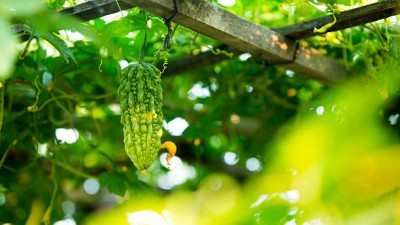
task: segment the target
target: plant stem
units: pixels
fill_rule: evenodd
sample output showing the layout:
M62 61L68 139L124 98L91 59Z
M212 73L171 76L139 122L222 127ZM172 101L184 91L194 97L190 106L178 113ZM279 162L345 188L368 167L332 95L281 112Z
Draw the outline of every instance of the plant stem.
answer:
M8 147L4 153L1 159L0 160L0 170L8 154L14 145L15 146L17 143L17 139L13 141Z
M46 225L49 225L51 220L51 214L54 207L55 197L56 199L58 188L58 183L55 177L56 175L56 167L54 163L52 169L51 174L52 178L54 187L53 190L51 200L49 205L45 212L44 217L43 215L43 220Z
M144 37L139 57L139 63L143 63L144 61L145 47L147 39L147 15L146 11L143 10L144 18L145 22L144 31Z
M71 167L58 161L50 159L54 164L68 171L81 177L89 179L90 178L95 178L90 175L82 172Z
M29 38L26 44L24 49L19 58L19 59L23 60L21 59L25 59L24 58L28 52L30 44L34 37L34 33L36 32L32 31L30 34Z
M79 96L74 95L70 95L64 94L66 95L56 96L55 96L47 100L39 107L38 107L36 111L40 111L41 110L48 104L53 101L55 101L59 99L67 99L72 100L76 102L79 102ZM88 96L81 99L100 99L105 98L114 94L111 92L100 95L92 96Z

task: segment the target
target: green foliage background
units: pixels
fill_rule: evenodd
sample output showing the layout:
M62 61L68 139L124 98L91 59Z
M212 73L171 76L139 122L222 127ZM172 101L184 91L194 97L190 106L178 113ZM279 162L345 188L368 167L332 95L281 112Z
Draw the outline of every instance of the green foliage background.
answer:
M103 18L83 22L55 11L81 2L70 0L30 0L3 0L0 4L0 86L5 92L0 148L0 224L7 224L147 224L389 224L400 224L400 182L399 123L399 28L398 17L302 40L302 45L312 47L331 57L343 62L355 75L347 81L334 87L322 84L276 66L265 67L256 57L238 57L198 69L163 77L165 122L181 117L189 124L181 136L174 136L166 129L162 140L172 140L178 145L178 152L171 168L164 167L162 156L150 169L147 177L140 176L125 154L124 150L117 92L121 64L138 61L145 25L143 14L136 8ZM255 1L236 0L233 6L227 7L216 1L212 2L242 17L269 28L279 27L329 14L331 9L341 10L366 4L364 0L322 1L291 0ZM218 47L221 43L173 23L174 31L168 57L169 63ZM161 49L167 30L161 18L149 14L145 60L160 66L165 58L154 54ZM64 129L79 138L69 144L55 134ZM201 96L192 94L194 86L208 94ZM101 188L93 194L88 193L90 184ZM17 25L23 28L19 34L13 30ZM74 32L80 33L82 37L77 40Z

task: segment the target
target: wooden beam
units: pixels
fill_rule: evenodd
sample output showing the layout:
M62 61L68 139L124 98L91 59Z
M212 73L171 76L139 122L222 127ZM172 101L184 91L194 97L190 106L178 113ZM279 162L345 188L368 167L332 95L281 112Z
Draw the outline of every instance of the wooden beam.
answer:
M348 28L383 19L400 13L400 1L396 0L388 0L375 3L350 10L342 12L337 16L337 23L325 32L328 32ZM77 17L85 21L118 12L119 10L115 0L94 0L62 10L61 12ZM202 67L229 59L229 57L222 55L214 55L211 51L207 51L195 56L189 56L179 60L170 63L164 72L163 76L175 75L188 70ZM325 16L308 21L280 28L272 29L290 38L295 40L317 35L320 33L313 33L314 27L320 28L333 20L332 16ZM235 56L245 53L237 50L230 46L224 45L217 48L233 52ZM118 2L122 10L134 7L133 5L122 2Z
M376 21L396 15L400 14L400 0L386 0L364 6L341 12L340 14L336 14L337 22L324 33L345 29ZM85 21L97 18L120 11L116 0L93 0L68 8L61 10L60 12L77 17ZM270 28L294 40L307 38L313 36L321 34L319 33L314 33L313 28L319 28L333 21L333 17L330 15L311 20L279 28ZM120 1L119 5L122 10L133 8L135 6L124 1Z
M386 1L382 1L372 4L345 11L338 14L334 14L337 20L335 24L323 33L330 32L340 30L347 28L353 27L372 22L386 18L392 16L400 14L400 0L387 0ZM330 23L334 20L332 15L328 15L315 19L303 22L280 28L274 29L278 32L292 39L302 39L306 38L320 34L321 33L314 33L313 30L315 28L320 28L326 24Z
M195 31L227 44L240 51L249 53L256 57L260 57L271 63L290 62L296 53L296 60L292 63L284 64L283 67L294 71L307 77L329 83L333 83L341 81L350 74L343 64L320 54L316 50L307 48L301 46L297 49L296 42L275 31L262 27L220 8L216 5L212 4L205 0L177 0L178 4L178 12L173 21ZM123 0L124 2L134 5L164 18L169 18L173 10L173 0Z
M400 1L396 0L388 0L356 8L351 10L345 11L338 15L336 15L337 19L337 23L325 32L335 31L360 25L372 22L392 16L400 14ZM209 50L196 56L189 56L177 61L171 62L168 68L164 71L164 75L168 76L183 72L189 69L204 67L204 65L210 65L230 58L223 55L218 55L212 54ZM314 27L319 28L332 21L332 16L326 16L318 18L312 20L280 28L272 29L290 38L296 40L306 38L321 34L313 32ZM233 52L235 56L242 54L243 52L238 51L230 46L223 45L223 48L229 52ZM186 63L191 65L189 66L185 66Z
M135 7L131 5L124 2L120 2L118 7L116 0L97 0L93 1L90 1L70 7L59 11L61 13L76 17L84 21L88 21L94 19L114 13L119 12L121 7L121 10L129 9ZM21 25L16 25L11 28L16 33L21 33L24 31L24 27ZM30 35L22 36L22 40L27 40Z
M107 15L118 12L122 10L128 9L133 7L133 5L123 2L119 2L118 5L116 0L97 0L95 1L89 1L72 7L61 10L60 12L63 13L73 16L74 16L84 21L88 21L94 19Z

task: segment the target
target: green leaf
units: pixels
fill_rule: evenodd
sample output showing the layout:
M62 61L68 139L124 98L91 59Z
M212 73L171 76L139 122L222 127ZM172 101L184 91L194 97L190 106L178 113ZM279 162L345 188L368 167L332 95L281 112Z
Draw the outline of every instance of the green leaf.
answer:
M2 0L0 6L0 15L10 17L16 17L21 16L23 17L31 15L36 13L40 11L45 8L45 4L43 4L43 1L39 0L28 0L30 1L22 0Z
M14 64L16 60L18 52L18 50L17 46L18 42L16 36L12 34L12 33L8 26L7 25L7 21L0 19L0 50L1 48L0 55L0 80L4 80L10 77L14 68Z
M285 222L287 222L293 218L290 214L289 216L290 209L288 205L278 204L280 205L271 205L264 207L261 208L256 214L257 216L255 217L257 221L261 224L285 224Z
M0 194L6 193L8 191L1 183L0 186Z
M65 3L65 0L47 0L47 3L50 8L58 10L62 9Z
M125 179L120 175L115 173L111 174L111 173L104 172L99 176L99 180L101 187L108 187L108 190L112 193L114 193L120 196L124 196L126 191Z
M64 40L63 40L54 34L50 32L47 32L33 31L35 36L41 38L45 39L47 41L56 48L67 63L69 63L69 59L73 60L75 64L78 64L72 52L67 45ZM27 29L29 33L33 33L31 29Z

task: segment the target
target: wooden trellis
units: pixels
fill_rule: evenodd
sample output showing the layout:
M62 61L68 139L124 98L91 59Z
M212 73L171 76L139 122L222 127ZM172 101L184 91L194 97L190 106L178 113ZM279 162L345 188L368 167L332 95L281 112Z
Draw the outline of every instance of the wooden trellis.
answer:
M333 21L333 16L326 16L281 28L269 29L253 23L214 5L205 0L177 0L179 11L172 21L223 43L224 47L236 55L246 52L272 63L286 62L282 66L312 79L316 79L328 83L336 83L351 74L340 62L322 55L315 50L298 45L296 40L316 35L312 30L316 27L321 27L326 24ZM337 22L330 28L326 32L339 30L371 22L396 15L400 12L400 0L387 0L336 14ZM95 0L63 10L62 12L74 15L84 20L89 20L120 11L115 0ZM139 7L156 15L167 18L171 15L173 8L173 0L119 0L120 9L128 9L134 7ZM196 56L192 56L179 61L170 63L169 68L165 73L181 72L190 61L190 69L194 69L193 62L200 62L201 65L213 63L227 59L227 56L215 55L207 52ZM174 68L180 68L180 71L175 71Z

